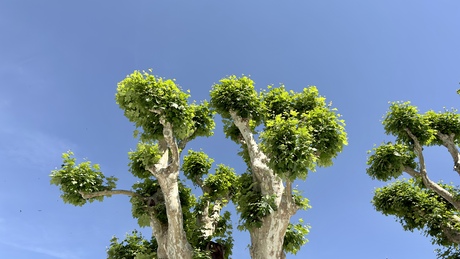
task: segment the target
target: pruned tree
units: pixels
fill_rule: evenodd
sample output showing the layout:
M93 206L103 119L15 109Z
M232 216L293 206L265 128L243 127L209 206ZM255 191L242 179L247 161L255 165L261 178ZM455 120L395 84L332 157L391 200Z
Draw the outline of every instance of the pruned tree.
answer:
M270 88L257 94L252 80L245 76L239 77L229 76L213 86L211 93L211 107L222 116L226 136L241 146L240 154L247 165L247 172L239 178L240 190L233 198L241 219L239 228L249 231L251 239L250 254L252 258L285 258L285 252L296 253L307 241L305 237L309 228L301 223L293 225L289 220L300 209L305 209L309 207L307 199L301 196L300 192L293 188L293 182L298 179L305 179L309 171L314 171L317 166L331 166L333 160L347 142L344 124L336 110L327 105L324 97L321 97L315 87L309 87L298 93L286 90L284 86Z
M431 180L428 173L424 149L433 146L446 147L446 154L451 156L453 164L453 171L460 174L460 154L458 148L460 137L460 115L454 110L447 110L440 112L428 111L423 114L409 102L395 102L390 105L389 110L384 117L383 123L386 134L394 136L396 141L384 143L372 150L367 162L367 174L374 179L385 181L398 180L382 188L377 188L372 202L376 210L386 215L394 215L406 231L419 230L431 237L432 243L440 246L444 249L437 249L439 258L460 258L459 246L460 242L460 189L452 184L438 183ZM399 179L405 172L410 179Z
M142 239L136 232L121 242L113 238L108 252L109 258L144 258L149 257L177 259L182 258L208 258L212 252L205 250L212 238L225 248L226 258L231 253L232 243L230 217L229 212L221 213L222 209L233 197L238 187L238 177L232 169L223 165L217 166L215 173L210 175L212 161L204 152L188 151L181 168L180 158L187 143L199 136L211 137L214 126L213 114L207 102L197 103L188 103L189 93L181 90L174 80L166 80L152 75L151 70L147 72L134 71L118 84L116 100L125 115L136 127L134 134L140 140L136 150L129 152L129 171L140 180L129 190L116 190L116 178L105 176L101 171L99 165L86 161L77 164L72 152L64 153L62 167L51 172L51 183L60 187L63 201L80 207L87 202L101 201L106 197L119 194L130 196L133 217L137 218L140 227L151 226L153 241L149 242ZM179 174L182 168L183 174L202 190L202 195L197 199L180 179Z

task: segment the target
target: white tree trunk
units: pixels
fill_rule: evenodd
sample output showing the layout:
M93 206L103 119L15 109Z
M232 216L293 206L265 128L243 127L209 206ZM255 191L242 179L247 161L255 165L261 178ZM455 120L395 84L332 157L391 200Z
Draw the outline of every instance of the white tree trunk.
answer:
M179 197L179 192L177 178L179 173L173 173L162 175L157 179L164 195L165 202L168 219L168 233L167 252L169 256L168 259L191 259L193 251L191 246L187 240L185 231L183 227L183 215Z
M249 153L254 180L260 187L261 194L264 196L269 195L276 195L274 202L277 210L266 216L262 220L262 226L259 228L254 228L249 230L251 238L251 246L250 250L251 258L256 259L284 259L285 255L283 248L284 237L286 232L292 215L294 215L298 208L292 201L292 197L291 188L285 188L282 180L279 176L274 174L273 170L268 167L268 158L260 149L254 138L249 126L249 121L241 118L234 111L229 111L235 124L239 129L243 137Z

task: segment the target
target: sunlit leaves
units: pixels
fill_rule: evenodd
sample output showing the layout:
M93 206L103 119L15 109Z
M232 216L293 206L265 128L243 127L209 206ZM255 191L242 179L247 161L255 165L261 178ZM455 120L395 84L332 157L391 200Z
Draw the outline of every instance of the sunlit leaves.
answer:
M258 228L262 226L262 218L268 215L278 209L274 201L276 197L272 195L262 196L256 185L258 185L252 181L252 175L248 173L240 175L239 182L240 190L233 200L237 203L237 210L240 214L240 224L238 227L239 230L249 230L253 228Z
M405 166L409 167L414 169L416 167L415 158L415 153L409 149L406 145L400 144L387 143L373 149L373 153L368 159L367 163L369 166L367 169L367 174L373 178L378 180L387 181L399 177L402 173Z
M455 136L455 140L458 142L460 138L460 114L456 113L458 111L454 110L450 111L447 110L443 112L439 112L429 111L424 114L424 117L428 123L429 127L436 132L441 133L445 135L449 135L453 134ZM442 141L438 139L432 144L438 145L442 145Z
M95 164L92 165L90 161L86 161L76 165L76 160L73 156L73 152L69 151L62 154L63 163L60 169L53 170L50 176L51 178L51 184L58 185L62 193L61 196L64 202L79 206L82 206L87 201L91 202L95 200L101 201L103 200L103 196L88 199L84 199L80 192L87 193L110 190L115 188L117 178L113 177L105 177L101 171L99 165Z
M284 251L289 253L296 254L300 249L300 248L308 242L308 240L306 236L309 232L310 227L306 225L303 224L303 220L301 219L300 219L298 224L294 224L290 223L287 228L286 233L284 237L283 248Z
M149 141L161 139L163 136L163 127L160 122L161 117L173 125L175 137L180 140L185 139L189 140L199 136L211 136L214 125L211 112L206 102L199 105L193 104L188 104L187 101L190 95L182 90L173 80L156 77L148 72L134 71L118 84L116 100L121 109L123 109L126 117L135 124L137 128L141 128L140 136L142 141Z
M379 188L376 191L372 202L377 210L386 215L391 215L395 216L405 229L411 231L415 229L423 231L432 238L433 243L444 246L449 246L454 243L448 237L448 231L460 232L460 225L458 221L453 220L453 216L458 213L452 205L434 192L426 188L422 188L414 179L408 181L397 181L385 187Z
M158 162L162 155L157 144L143 143L141 142L137 144L137 149L128 153L130 162L129 163L131 173L135 176L141 178L149 178L152 174L148 170L148 168L152 167Z
M187 155L183 158L182 170L187 178L191 180L196 184L199 180L200 182L203 175L208 174L214 160L208 157L204 152L198 151L189 150Z
M328 166L332 165L332 158L342 151L343 146L347 144L347 140L344 126L344 122L335 111L325 104L325 98L320 96L316 87L305 88L302 93L296 93L292 91L287 92L283 86L276 88L269 87L269 90L263 94L263 99L266 109L265 129L260 136L263 151L270 159L269 166L284 179L288 179L292 181L298 178L305 179L307 175L308 171L314 171L317 166Z
M429 144L434 137L434 130L430 129L428 121L419 113L417 107L410 104L410 102L394 102L390 104L390 109L385 116L383 122L384 128L386 133L393 135L397 137L398 141L404 143L408 145L414 144L414 142L407 132L408 129L417 139L421 145Z
M312 146L313 138L312 140L311 132L308 127L302 127L300 124L300 120L294 117L284 117L281 115L277 115L274 120L268 121L265 130L261 133L262 149L269 158L269 165L274 171L284 179L288 179L292 181L297 178L305 179L307 175L308 170L314 170L316 161L315 150Z
M219 164L216 169L215 173L208 175L204 182L205 190L209 190L207 194L213 200L224 198L227 199L231 198L238 190L238 177L232 168L221 164Z
M156 240L152 239L150 242L144 239L141 233L135 230L130 234L126 234L125 239L119 242L118 238L114 237L110 240L111 243L109 248L107 249L107 253L108 259L147 259L156 258L156 251L158 246Z
M218 84L214 84L210 93L211 97L211 106L224 118L231 118L229 111L234 111L240 117L254 120L258 124L262 118L262 106L258 95L254 88L254 83L250 78L245 76L238 78L233 75L226 78L221 79Z

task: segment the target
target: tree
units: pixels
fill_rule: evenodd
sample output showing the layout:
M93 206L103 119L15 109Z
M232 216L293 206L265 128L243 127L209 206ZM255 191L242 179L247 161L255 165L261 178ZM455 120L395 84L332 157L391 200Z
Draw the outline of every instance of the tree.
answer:
M289 219L300 209L308 209L308 200L292 187L296 179L305 179L309 171L314 171L317 166L332 166L332 160L342 149L347 142L343 121L330 104L326 105L325 98L320 96L316 87L309 87L298 93L286 90L284 86L276 87L269 86L267 90L257 93L252 80L245 76L239 78L232 76L220 80L211 90L211 107L222 116L226 136L241 146L240 154L247 165L247 172L239 177L240 190L233 198L241 219L240 229L248 230L251 238L250 254L252 258L285 258L285 252L296 253L306 241L305 236L309 229L301 223L293 225Z
M460 154L458 148L460 137L460 115L454 110L446 110L442 112L435 112L431 110L423 114L409 102L394 102L384 117L383 123L386 134L394 136L396 141L382 144L372 150L367 162L368 166L367 173L370 177L383 181L390 181L398 178L405 172L411 179L400 179L382 188L377 188L372 202L376 210L386 215L392 215L396 217L406 231L420 230L432 238L432 243L444 248L438 250L438 257L443 258L459 258L460 230L460 189L452 184L436 183L429 178L423 149L432 146L444 146L453 161L453 170L460 174Z
M64 154L62 167L51 172L51 183L58 186L62 192L63 201L80 207L87 202L101 201L106 197L119 194L131 196L132 212L141 227L151 226L154 240L148 242L135 232L120 243L114 238L108 251L109 258L144 258L148 257L167 258L207 258L211 251L205 251L212 238L224 247L226 256L231 253L232 242L229 212L221 213L222 209L233 197L237 189L238 177L232 169L223 165L218 165L213 175L209 173L213 161L201 151L188 151L181 168L180 157L187 143L199 136L211 137L214 126L213 114L207 102L197 103L188 103L189 93L181 90L174 80L166 80L152 75L151 70L147 72L134 71L118 84L116 99L125 116L137 126L133 136L140 139L136 150L129 152L129 171L140 180L129 190L116 190L116 177L106 177L101 171L99 165L86 161L77 164L74 154L70 151ZM179 177L180 170L196 185L202 189L202 195L197 199L191 194L191 189L183 184Z

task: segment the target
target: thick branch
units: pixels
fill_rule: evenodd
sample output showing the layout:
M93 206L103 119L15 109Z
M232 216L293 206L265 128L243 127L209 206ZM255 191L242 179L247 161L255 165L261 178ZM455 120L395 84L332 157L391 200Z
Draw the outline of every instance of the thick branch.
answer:
M460 154L455 143L454 138L455 134L448 135L438 132L437 135L439 139L443 142L443 144L448 150L452 157L454 161L454 169L460 176Z
M240 117L234 111L230 111L230 113L235 125L237 126L241 133L244 139L244 143L247 147L251 161L251 169L256 175L260 181L263 177L263 172L272 171L268 167L266 163L268 159L264 153L260 150L258 145L255 140L252 132L249 125L249 121Z
M140 195L134 192L126 190L106 190L108 191L103 191L88 193L80 192L83 198L88 199L103 196L108 196L120 194L129 196L134 197L134 196L141 197Z
M426 169L425 162L422 150L423 150L421 145L416 136L412 134L412 133L407 127L405 130L414 142L414 148L419 160L420 172L418 172L411 168L405 168L405 171L411 175L415 173L422 178L422 180L425 186L435 192L439 195L445 199L451 204L458 210L460 210L460 203L454 199L453 195L436 183L429 179Z
M409 167L404 167L404 171L410 175L415 178L417 177L421 177L425 186L436 193L442 197L451 204L458 210L460 210L460 202L456 200L452 194L436 183L431 180L427 175L428 174L423 174Z

